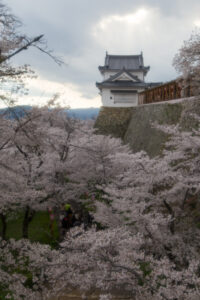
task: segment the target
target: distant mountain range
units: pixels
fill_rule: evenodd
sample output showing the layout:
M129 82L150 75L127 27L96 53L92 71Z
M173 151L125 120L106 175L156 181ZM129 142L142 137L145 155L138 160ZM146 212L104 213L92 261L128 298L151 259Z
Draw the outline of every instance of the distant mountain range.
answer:
M70 117L82 120L95 119L96 119L100 109L98 108L76 108L78 109L73 109L65 110ZM7 114L10 119L14 119L16 116L17 115L19 117L23 117L25 112L30 110L33 108L30 106L14 106L16 107L12 107L12 109L7 112L9 114ZM2 114L6 112L7 108L3 108L5 109L0 109L0 114Z
M96 119L98 115L100 108L85 108L83 109L80 108L76 109L71 109L67 110L69 116L74 118L83 120L92 119Z

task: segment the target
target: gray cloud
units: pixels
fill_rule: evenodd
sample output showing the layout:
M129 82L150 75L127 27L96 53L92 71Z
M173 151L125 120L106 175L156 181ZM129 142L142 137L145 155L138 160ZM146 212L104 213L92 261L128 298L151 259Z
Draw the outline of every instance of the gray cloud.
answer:
M61 0L57 1L53 0L7 0L7 3L15 14L24 22L23 29L27 34L34 36L43 32L48 41L49 48L55 49L55 53L64 57L68 66L59 68L47 57L35 50L26 51L15 58L15 63L25 63L29 62L38 72L42 77L55 82L67 82L75 84L84 97L94 97L99 93L95 87L95 81L101 80L97 67L103 63L106 50L113 53L137 53L143 50L144 54L145 63L151 66L151 70L148 77L149 80L162 81L173 79L176 75L171 64L172 58L181 45L183 40L188 38L194 26L193 22L197 19L200 19L200 5L199 0L184 1L180 0L134 0ZM124 16L134 14L141 8L144 8L151 13L143 23L137 24L128 23L114 19L108 19L112 16ZM103 20L107 20L104 30L98 25Z

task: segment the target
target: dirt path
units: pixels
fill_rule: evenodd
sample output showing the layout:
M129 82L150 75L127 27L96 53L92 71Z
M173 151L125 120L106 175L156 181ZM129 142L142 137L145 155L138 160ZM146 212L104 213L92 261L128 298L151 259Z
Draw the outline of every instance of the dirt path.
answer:
M48 299L50 300L83 300L80 293L76 291L72 291L74 292L69 292L62 296L59 296ZM134 300L129 297L131 296L125 295L127 296L118 295L114 295L112 300ZM84 299L87 300L99 300L99 294L97 293L92 295L91 295Z

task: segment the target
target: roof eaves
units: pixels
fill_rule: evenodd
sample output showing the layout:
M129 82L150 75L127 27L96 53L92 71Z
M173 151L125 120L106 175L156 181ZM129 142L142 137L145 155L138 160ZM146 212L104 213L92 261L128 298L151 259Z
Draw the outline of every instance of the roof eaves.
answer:
M131 55L116 55L108 54L107 57L118 58L137 58L141 56L141 54Z
M129 88L131 87L144 88L148 88L148 84L147 84L144 82L133 82L131 81L127 82L129 81L121 82L123 81L119 82L108 81L99 83L97 81L96 86L100 89L106 87L106 88L117 87Z
M125 70L130 72L139 71L144 70L142 71L148 72L150 68L150 66L144 67L146 66L141 66L143 67L132 69L127 69L129 70L125 69ZM97 68L101 71L99 72L106 71L120 71L124 69L112 69L107 66L100 66Z

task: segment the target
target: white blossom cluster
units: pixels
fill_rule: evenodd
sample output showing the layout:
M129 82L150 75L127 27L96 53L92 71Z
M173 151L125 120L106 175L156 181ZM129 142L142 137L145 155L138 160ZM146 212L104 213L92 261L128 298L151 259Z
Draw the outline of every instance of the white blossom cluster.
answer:
M77 289L86 294L94 289L102 291L101 299L109 299L113 291L124 293L135 299L199 299L199 280L200 276L199 249L200 236L199 231L199 158L200 146L198 129L192 132L183 132L178 127L166 129L172 135L168 142L171 150L166 150L161 157L150 158L143 152L134 154L117 139L94 134L91 124L68 119L60 110L43 109L35 109L28 113L19 121L9 121L2 117L0 121L0 130L6 126L9 128L7 136L1 135L1 155L0 159L1 171L1 187L3 192L0 197L1 217L11 218L16 209L46 210L50 206L55 208L67 202L74 203L87 203L92 209L94 220L94 226L86 231L81 227L76 227L69 232L56 251L47 246L31 243L26 239L18 241L13 240L7 241L1 240L0 277L0 284L7 293L7 299L46 299L53 294L60 295L67 289ZM97 224L101 225L100 230Z
M69 290L78 289L85 298L94 291L100 292L99 300L111 300L113 294L126 295L126 298L138 300L196 300L200 299L200 212L200 132L197 100L191 102L191 112L197 107L197 115L188 111L182 117L183 123L187 124L187 118L193 119L193 131L179 126L163 126L154 124L158 129L164 131L169 137L166 148L160 157L151 158L144 152L133 154L127 146L122 144L121 140L96 134L93 128L93 123L77 121L68 118L62 109L34 108L19 118L16 114L14 120L10 120L6 114L0 114L0 216L1 222L0 257L0 298L15 300L47 300L53 295L59 296ZM70 230L59 244L56 250L47 245L29 242L28 229L36 211L45 211L49 208L53 208L60 231L59 211L66 202L75 207L82 206L87 208L94 219L92 227L79 226ZM15 33L18 21L0 1L0 50L0 67L1 83L8 76L18 76L26 72L26 68L21 70L9 67L3 59L21 46L26 38ZM193 80L193 90L199 90L199 33L186 43L175 60L175 65L183 74L186 82ZM13 239L7 240L7 223L20 211L25 211L22 230L23 239L17 241ZM0 95L2 101L7 101L5 95Z

